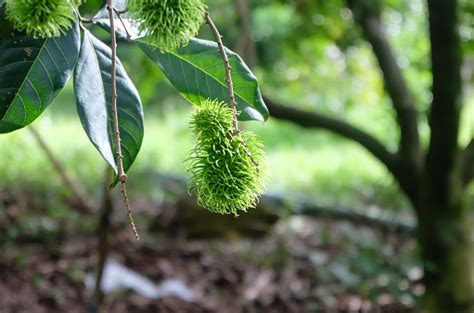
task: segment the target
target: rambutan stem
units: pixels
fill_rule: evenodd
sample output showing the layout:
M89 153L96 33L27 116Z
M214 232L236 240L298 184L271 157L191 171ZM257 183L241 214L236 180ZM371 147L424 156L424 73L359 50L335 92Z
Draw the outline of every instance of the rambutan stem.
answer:
M114 8L114 12L115 12L125 31L127 36L127 40L131 40L131 36L130 32L129 32L127 27L122 18L122 15L126 13L126 10L122 11L118 11L118 10Z
M235 96L231 74L231 67L228 56L225 50L225 46L223 45L222 38L223 37L219 32L217 28L211 18L208 12L205 12L205 19L216 39L218 47L224 63L225 69L226 78L226 82L228 87L229 99L229 105L233 113L233 136L239 136L240 132L238 127L237 112ZM259 172L259 167L258 163L255 159L245 143L242 138L239 138L241 143L244 148L245 152L252 162L256 167L257 172Z
M113 0L107 0L107 6L109 14L111 41L111 52L112 56L111 63L111 102L113 122L113 128L116 150L116 157L118 177L121 185L121 190L124 202L131 227L136 239L139 240L139 235L135 225L126 187L127 176L124 171L120 131L119 127L117 103L116 76L116 50L117 46L115 28L114 12L115 12Z
M235 96L231 74L231 66L224 46L222 40L222 36L213 22L208 12L206 12L205 15L206 23L208 24L216 39L220 53L224 62L226 78L226 82L228 86L229 100L229 105L233 112L234 122L234 134L238 134L239 132L237 120L237 112L236 105Z

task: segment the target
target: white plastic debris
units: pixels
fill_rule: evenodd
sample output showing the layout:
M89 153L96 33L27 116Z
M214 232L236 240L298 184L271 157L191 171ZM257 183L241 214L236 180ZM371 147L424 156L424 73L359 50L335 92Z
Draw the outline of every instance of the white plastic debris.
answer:
M187 287L181 280L175 279L167 279L157 285L145 277L129 269L117 262L112 260L108 260L105 265L101 285L101 291L107 294L122 290L131 290L144 297L152 299L159 299L167 297L176 297L185 301L190 302L195 301L197 297L194 291ZM89 273L85 278L86 287L90 290L95 289L95 276Z

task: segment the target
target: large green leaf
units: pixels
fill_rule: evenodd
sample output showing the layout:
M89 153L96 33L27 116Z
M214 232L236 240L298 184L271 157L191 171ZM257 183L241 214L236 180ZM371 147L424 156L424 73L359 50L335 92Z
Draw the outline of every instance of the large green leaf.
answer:
M78 113L85 131L92 143L103 157L117 172L117 168L115 156L116 150L115 142L113 138L113 125L111 105L111 49L87 31L84 31L79 61L74 74L74 84ZM130 168L140 149L144 133L142 104L137 90L128 76L121 62L117 58L117 101L124 169L126 171Z
M150 46L142 42L138 44L144 51L161 69L170 81L188 101L194 104L199 104L206 98L217 99L229 103L228 89L226 82L224 65L216 42L197 39L192 39L187 46L173 51L163 51ZM265 121L268 116L268 111L263 100L256 78L240 57L236 53L226 49L232 69L231 71L237 103L237 108L241 113L238 120L254 120Z
M70 77L75 66L79 52L80 40L79 25L75 24L66 34L60 37L45 39L37 39L14 31L4 32L0 39L0 133L11 132L32 123L48 106L64 86ZM2 28L6 21L0 18Z

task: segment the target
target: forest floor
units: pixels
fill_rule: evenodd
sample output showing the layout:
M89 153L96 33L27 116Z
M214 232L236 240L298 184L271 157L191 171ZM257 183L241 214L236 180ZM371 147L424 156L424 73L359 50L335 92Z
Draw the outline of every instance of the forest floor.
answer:
M142 224L142 240L136 243L123 221L123 212L116 212L112 232L109 260L114 260L157 284L166 279L179 279L195 293L196 299L190 303L173 297L152 299L139 295L130 289L107 294L104 303L104 312L123 313L127 312L142 313L163 312L242 313L365 312L417 312L416 304L424 289L419 281L422 273L416 261L414 240L405 235L384 233L370 227L343 221L296 216L283 218L271 225L263 236L250 238L242 234L224 235L211 238L189 239L184 228L164 227L146 233ZM18 217L31 208L23 207L5 191L0 195L0 237L0 313L26 313L85 312L91 295L84 282L87 275L93 271L97 256L96 237L83 231L76 234L63 227L64 221L41 219L40 223L44 229L54 229L49 235L13 234L14 223L27 223ZM138 205L139 222L156 220L156 212L161 211L155 203Z

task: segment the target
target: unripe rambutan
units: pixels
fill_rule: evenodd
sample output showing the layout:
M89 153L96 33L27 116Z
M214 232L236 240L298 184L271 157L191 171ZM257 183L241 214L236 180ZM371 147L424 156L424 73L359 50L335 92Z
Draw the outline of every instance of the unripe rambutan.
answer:
M146 35L145 40L154 45L164 49L171 49L186 45L191 37L196 35L204 20L204 15L206 6L203 0L128 0L127 9L129 16L138 24L138 29Z
M233 135L233 114L231 109L222 102L208 100L203 102L193 113L190 125L196 138L196 146L190 151L190 156L186 161L190 178L188 184L189 190L197 196L198 204L215 213L238 215L239 211L245 211L249 208L257 205L259 195L264 191L264 173L266 165L264 157L263 145L252 132L242 132ZM259 166L254 165L254 160Z
M48 38L59 36L72 26L72 22L75 18L70 1L66 0L6 0L6 16L8 20L12 22L14 28L19 31L23 31L27 34L36 37Z

